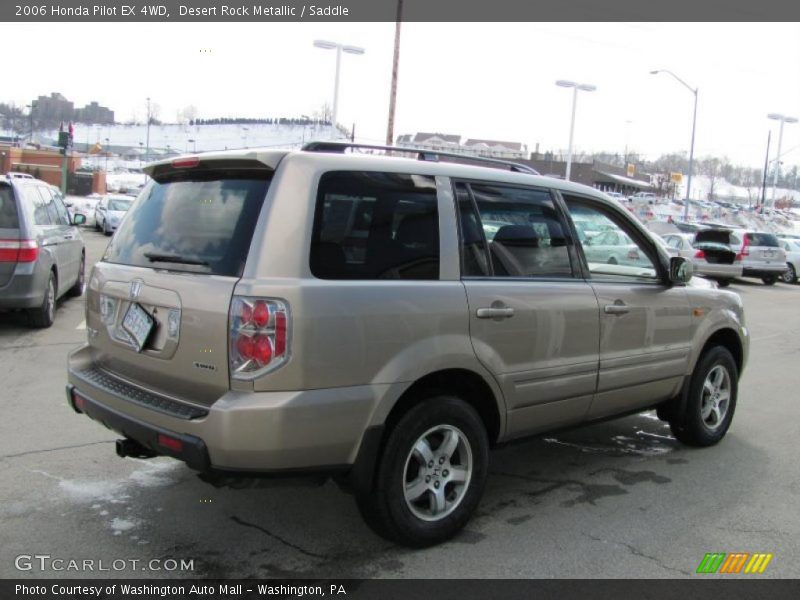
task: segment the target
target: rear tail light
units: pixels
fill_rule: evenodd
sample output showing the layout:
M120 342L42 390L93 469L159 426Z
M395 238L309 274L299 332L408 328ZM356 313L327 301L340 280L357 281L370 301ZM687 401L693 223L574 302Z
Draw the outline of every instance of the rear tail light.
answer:
M200 159L197 157L188 157L175 159L171 163L173 168L193 168L199 165Z
M628 254L627 252L627 258L631 260L637 260L641 257L640 256L637 249L633 249L629 250Z
M288 360L291 323L288 306L284 301L276 299L235 296L231 305L229 320L230 327L229 351L231 376L240 379L252 379L278 368Z
M39 246L37 240L0 239L0 262L10 262L29 263L34 262L38 259L39 251Z
M695 253L694 257L698 259L702 259L705 258L705 254L703 250L699 250Z
M741 261L745 256L749 256L749 250L750 242L749 237L745 234L742 248L740 252L736 255L736 260Z

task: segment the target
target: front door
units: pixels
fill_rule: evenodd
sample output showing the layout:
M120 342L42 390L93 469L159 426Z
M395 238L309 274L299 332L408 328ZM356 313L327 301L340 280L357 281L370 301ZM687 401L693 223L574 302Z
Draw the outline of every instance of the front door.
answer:
M600 309L600 364L597 393L589 413L590 418L598 418L653 405L677 393L687 369L691 342L691 314L685 287L668 285L662 263L654 243L624 214L612 207L574 197L567 196L565 200L571 216L578 221L591 223L593 234L583 241L588 279L597 296ZM619 247L610 246L605 243L612 238L619 240ZM593 243L599 238L603 243Z

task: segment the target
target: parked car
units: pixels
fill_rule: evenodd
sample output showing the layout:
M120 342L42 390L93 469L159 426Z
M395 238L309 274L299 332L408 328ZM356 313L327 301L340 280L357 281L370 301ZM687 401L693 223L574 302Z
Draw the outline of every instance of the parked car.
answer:
M657 201L657 197L655 193L649 192L637 192L632 195L629 198L630 201L635 204L655 204Z
M742 263L744 277L752 277L761 279L765 285L774 285L783 274L788 270L785 252L781 247L777 237L771 233L752 231L737 231L731 233L731 241L734 248L738 248L738 254Z
M112 235L119 225L122 219L132 204L135 198L131 196L119 195L105 195L97 204L95 208L95 229L102 232L108 236Z
M667 245L676 250L679 256L683 256L693 262L696 273L717 281L722 288L729 285L732 280L742 276L743 270L741 258L737 255L737 251L732 248L731 231L724 229L705 229L692 233L673 233L662 236Z
M787 270L782 276L783 282L793 284L797 282L798 274L800 271L800 240L796 238L780 238L780 242L785 253L787 266Z
M90 278L86 312L87 342L69 355L67 396L71 407L120 433L119 456L171 456L212 478L239 473L329 473L354 494L363 518L379 534L408 546L426 546L447 540L466 524L483 495L491 446L533 434L653 408L681 442L697 446L714 445L726 434L736 407L738 380L746 361L749 341L741 299L735 293L692 285L691 263L680 257L669 258L638 221L596 189L534 174L521 165L495 161L469 165L362 153L363 145L314 143L298 151L248 149L160 161L146 168L152 179L121 224ZM591 223L599 231L617 231L636 248L642 262L636 265L590 262L576 233L575 222ZM483 220L504 224L488 240Z
M34 178L0 177L0 309L26 310L31 326L41 328L51 326L54 321L57 301L61 296L81 296L84 289L85 252L83 239L77 226L85 222L85 217L80 214L70 217L58 189Z
M586 239L583 245L584 254L589 262L630 265L648 264L647 259L642 257L639 248L628 235L618 229L604 231Z

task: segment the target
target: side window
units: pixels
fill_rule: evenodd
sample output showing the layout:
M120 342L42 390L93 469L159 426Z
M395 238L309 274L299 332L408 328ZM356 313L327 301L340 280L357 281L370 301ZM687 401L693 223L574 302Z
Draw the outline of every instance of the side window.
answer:
M55 205L58 215L59 223L66 225L71 225L69 215L60 194L54 193L53 196L53 204Z
M53 224L48 209L48 204L38 191L36 186L25 186L23 192L24 199L33 209L34 221L36 225L43 225L45 226Z
M667 245L673 248L680 249L681 249L683 245L682 242L681 238L677 237L668 237L667 240Z
M56 225L62 224L61 218L58 211L53 195L49 188L38 186L37 188L46 205L51 224Z
M462 232L462 274L466 276L475 275L491 275L496 277L571 277L572 273L566 233L549 192L541 189L521 188L485 183L458 183L456 189ZM477 231L475 225L478 221L481 225Z
M572 218L582 222L586 222L595 234L587 237L582 243L583 252L592 275L624 278L625 281L631 278L654 280L660 278L656 257L652 256L653 250L642 242L636 241L642 237L636 234L634 226L624 220L621 216L586 201L566 196L565 199Z
M310 267L313 274L320 279L388 279L439 280L440 251L439 246L439 225L435 179L428 176L374 172L332 172L324 175L320 180L312 239Z

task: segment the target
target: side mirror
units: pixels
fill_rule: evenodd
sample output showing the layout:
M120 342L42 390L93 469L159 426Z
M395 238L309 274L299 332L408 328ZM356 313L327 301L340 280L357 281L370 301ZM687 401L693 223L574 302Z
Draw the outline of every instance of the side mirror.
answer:
M72 224L75 225L82 225L86 223L86 216L80 213L77 213L73 216L72 220Z
M693 263L687 260L686 258L677 256L670 257L669 270L669 278L671 283L687 283L692 279L694 267Z

